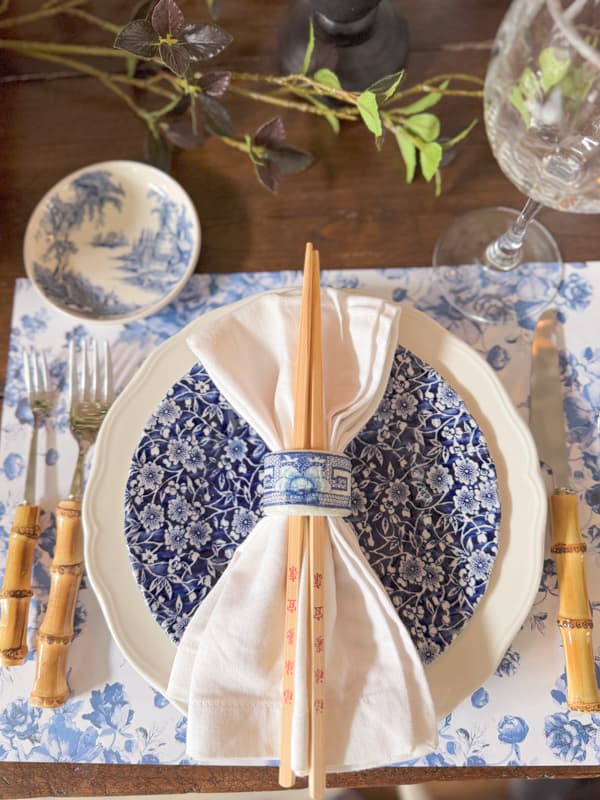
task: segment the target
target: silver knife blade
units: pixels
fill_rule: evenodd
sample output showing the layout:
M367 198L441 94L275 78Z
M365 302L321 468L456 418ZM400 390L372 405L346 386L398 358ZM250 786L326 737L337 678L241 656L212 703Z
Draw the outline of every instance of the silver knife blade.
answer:
M551 469L555 489L569 488L569 473L563 401L563 393L560 374L558 350L556 345L555 310L551 309L543 313L536 326L532 345L530 427L537 447L539 458Z

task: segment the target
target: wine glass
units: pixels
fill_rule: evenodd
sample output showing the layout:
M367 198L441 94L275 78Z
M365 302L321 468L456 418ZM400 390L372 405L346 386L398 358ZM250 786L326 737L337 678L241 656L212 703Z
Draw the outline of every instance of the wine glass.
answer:
M531 322L558 292L564 270L558 246L549 232L534 218L544 205L565 212L600 213L600 0L514 0L501 24L494 43L484 85L484 113L487 134L493 153L504 173L528 198L521 212L501 207L476 210L457 219L435 245L433 260L444 296L452 306L476 321L495 323Z

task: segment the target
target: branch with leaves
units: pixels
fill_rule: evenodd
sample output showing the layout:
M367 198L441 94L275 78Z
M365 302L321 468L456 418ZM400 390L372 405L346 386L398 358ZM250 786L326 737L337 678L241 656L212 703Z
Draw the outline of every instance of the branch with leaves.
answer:
M465 74L440 75L404 89L404 71L387 76L360 93L344 90L336 73L328 68L311 71L315 46L314 28L310 25L308 45L301 72L287 76L237 72L225 69L204 70L204 63L220 55L233 38L215 23L187 22L176 0L144 0L135 7L131 21L121 27L82 8L87 0L46 0L38 10L16 17L0 16L0 30L57 15L75 16L116 36L113 46L94 46L14 39L0 39L0 48L52 63L98 78L108 90L119 96L147 126L147 158L167 170L173 149L197 149L209 136L216 137L224 144L247 155L261 184L275 193L279 188L281 176L306 170L314 161L312 154L286 142L286 130L280 116L269 119L254 133L236 134L234 123L224 100L227 94L235 94L250 101L323 118L338 135L342 122L361 122L373 134L377 148L381 149L387 134L396 144L405 165L407 183L414 181L418 164L426 181L434 181L437 195L441 189L441 166L444 150L453 147L468 135L476 120L450 139L441 139L440 119L431 111L444 97L482 97L480 78ZM106 71L89 62L96 57L123 59L123 71ZM0 6L0 15L7 13L10 3L6 0ZM144 100L137 101L141 89Z

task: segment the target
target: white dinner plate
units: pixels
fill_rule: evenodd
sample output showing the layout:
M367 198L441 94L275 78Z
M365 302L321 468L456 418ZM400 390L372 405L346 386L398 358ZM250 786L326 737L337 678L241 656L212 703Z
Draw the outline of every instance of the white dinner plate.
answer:
M426 668L438 717L448 714L459 702L480 686L495 670L529 612L538 589L543 563L546 509L546 498L533 439L494 372L474 350L423 314L403 304L398 342L435 369L458 393L485 436L496 468L502 512L498 552L487 590L470 619L452 644ZM124 534L124 497L131 459L144 430L144 426L169 388L194 365L196 359L185 343L187 336L254 298L206 313L164 343L150 356L114 403L99 433L84 501L85 557L88 578L98 598L112 634L129 663L156 689L165 695L176 647L151 614L132 572Z

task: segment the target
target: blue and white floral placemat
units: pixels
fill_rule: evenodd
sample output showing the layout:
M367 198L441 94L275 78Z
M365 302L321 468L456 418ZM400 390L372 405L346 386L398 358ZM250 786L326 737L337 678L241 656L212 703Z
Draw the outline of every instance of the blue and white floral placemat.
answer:
M30 611L30 656L22 668L0 668L0 760L49 761L96 763L185 763L185 718L138 676L113 644L94 596L84 583L76 615L76 638L69 653L71 698L61 710L43 710L30 707L27 701L33 679L35 633L46 605L55 535L54 506L67 493L77 448L68 431L65 388L67 343L91 334L111 341L118 381L122 385L154 348L201 313L259 291L300 283L299 272L219 275L194 275L176 301L152 317L125 325L86 327L49 308L25 279L17 281L0 441L0 572L4 570L8 538L15 507L21 501L30 421L21 368L22 348L32 345L47 352L52 382L59 392L51 421L40 436L38 496L43 510L43 533L36 549L33 576L34 599ZM600 764L600 716L576 714L567 710L560 638L555 619L558 605L556 571L548 557L534 608L493 676L440 723L439 749L415 762L416 766ZM568 264L562 291L556 303L564 337L563 375L573 484L579 495L582 532L588 544L588 579L597 632L600 628L600 481L598 418L600 410L600 263ZM419 308L479 351L497 373L526 419L532 322L520 326L483 328L459 315L440 296L430 268L324 272L324 284L368 288ZM600 633L594 633L596 660L600 665ZM525 296L537 297L536 286L520 287Z

